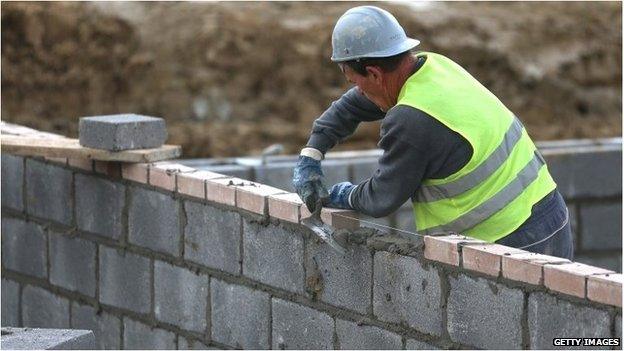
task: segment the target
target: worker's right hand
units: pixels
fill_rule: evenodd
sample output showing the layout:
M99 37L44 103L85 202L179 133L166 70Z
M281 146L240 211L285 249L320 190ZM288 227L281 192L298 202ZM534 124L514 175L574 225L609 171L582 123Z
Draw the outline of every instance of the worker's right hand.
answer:
M324 183L325 182L323 173L321 169L321 162L310 157L306 156L299 156L299 159L294 169L293 180L293 185L298 195L306 205L310 212L314 212L317 205L317 203L326 204L329 200L329 193Z

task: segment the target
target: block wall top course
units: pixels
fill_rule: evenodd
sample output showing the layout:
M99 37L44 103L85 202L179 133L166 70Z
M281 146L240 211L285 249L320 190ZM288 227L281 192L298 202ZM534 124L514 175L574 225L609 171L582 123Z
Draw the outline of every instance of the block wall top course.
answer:
M424 257L427 261L442 263L459 269L493 277L501 276L505 279L535 285L542 285L552 291L569 295L599 303L621 307L621 298L617 298L622 285L622 278L611 271L544 255L537 255L488 243L461 235L424 236ZM238 208L296 224L303 218L309 216L309 211L297 198L296 194L288 192L262 184L207 171L202 171L177 163L123 164L120 167L123 179L141 183L169 191L175 191L222 205ZM338 228L355 229L361 225L354 211L323 209L322 218L325 222ZM366 153L367 157L376 157L376 149ZM202 196L202 183L205 184L205 196ZM353 152L346 152L348 156L353 157ZM614 147L622 147L616 142ZM179 184L185 184L181 189Z

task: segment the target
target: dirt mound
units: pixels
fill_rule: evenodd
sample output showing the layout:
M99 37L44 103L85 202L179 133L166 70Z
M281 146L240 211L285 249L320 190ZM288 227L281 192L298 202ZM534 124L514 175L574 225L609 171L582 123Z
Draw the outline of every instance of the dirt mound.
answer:
M78 116L130 112L166 117L170 131L170 142L183 144L185 157L227 156L254 153L274 142L284 143L288 152L296 152L305 143L312 121L348 86L337 68L329 62L331 31L336 19L354 3L277 2L191 3L2 3L2 117L8 121L75 136ZM394 13L410 35L421 39L421 49L439 52L456 60L490 89L522 119L536 140L546 139L615 136L621 134L621 3L444 3L410 4L384 3L380 5ZM339 148L346 149L375 147L378 137L377 124L361 125L356 135Z

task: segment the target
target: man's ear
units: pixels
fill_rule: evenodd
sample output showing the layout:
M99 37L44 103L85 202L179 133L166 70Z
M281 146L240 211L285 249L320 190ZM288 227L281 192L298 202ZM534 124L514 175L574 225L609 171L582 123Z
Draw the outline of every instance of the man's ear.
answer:
M383 71L377 66L366 66L365 68L367 72L372 78L375 83L380 84L383 82Z

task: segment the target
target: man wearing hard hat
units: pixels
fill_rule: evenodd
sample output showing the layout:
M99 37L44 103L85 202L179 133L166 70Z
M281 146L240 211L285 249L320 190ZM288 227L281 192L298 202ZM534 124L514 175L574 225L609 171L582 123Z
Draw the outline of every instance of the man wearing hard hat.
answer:
M354 209L369 216L380 217L390 214L411 198L418 234L430 235L449 233L459 233L490 242L571 259L573 255L572 238L567 208L542 158L521 122L501 101L460 66L445 56L429 52L413 52L419 41L408 37L396 19L388 12L375 6L361 6L350 9L338 19L332 35L332 61L337 63L349 82L355 85L327 109L314 123L309 141L302 151L294 171L293 186L311 211L321 204L335 208ZM356 185L346 182L335 184L328 193L320 165L326 151L354 132L360 121L382 120L379 147L384 151L378 162L378 168L370 178Z

